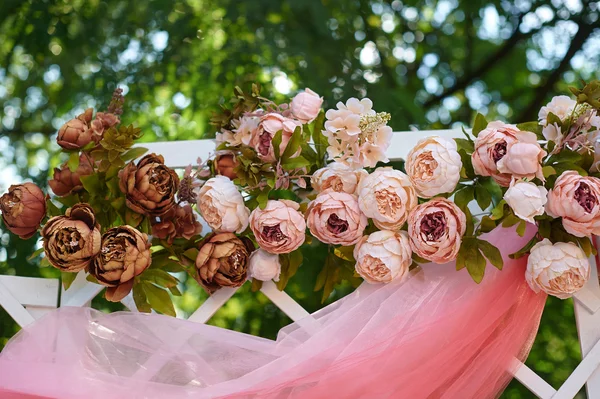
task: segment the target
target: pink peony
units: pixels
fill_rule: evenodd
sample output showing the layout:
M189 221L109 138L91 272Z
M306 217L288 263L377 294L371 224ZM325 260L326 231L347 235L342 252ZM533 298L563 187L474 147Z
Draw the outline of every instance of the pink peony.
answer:
M253 134L251 144L255 149L261 159L265 162L274 162L275 156L272 144L272 140L278 131L282 131L282 140L279 149L281 155L284 151L297 126L302 126L300 122L285 117L277 113L268 113L262 117L258 125Z
M361 179L368 175L364 169L355 169L346 164L339 162L334 162L314 172L311 178L311 184L314 190L320 192L329 189L339 192L345 192L350 194L354 194Z
M368 222L367 217L361 213L356 199L353 195L346 193L329 190L322 193L314 200L309 205L308 210L307 223L311 234L324 243L346 245L352 245L359 241Z
M588 236L592 234L600 235L600 179L589 176L580 176L576 171L564 171L556 181L554 188L550 190L546 207L547 214L553 217L562 217L562 222L566 231L576 236L581 237Z
M251 213L249 223L258 244L261 248L271 253L278 254L288 253L293 251L303 244L305 237L306 224L303 215L298 211L299 205L295 202L287 200L269 200L266 205L265 209L256 208Z
M292 100L290 105L293 116L304 123L308 123L314 120L319 115L323 101L323 100L317 93L307 88L302 92L298 93Z
M354 251L354 257L356 260L356 270L367 283L388 283L394 280L401 279L407 275L412 261L412 252L406 231L395 232L383 230L372 233L368 236L364 236L356 245Z

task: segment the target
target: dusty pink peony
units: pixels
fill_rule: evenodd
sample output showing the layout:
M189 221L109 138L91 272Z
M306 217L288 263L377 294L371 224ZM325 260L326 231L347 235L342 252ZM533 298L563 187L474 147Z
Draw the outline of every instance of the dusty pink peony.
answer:
M307 87L305 91L298 93L292 100L290 105L293 116L304 123L308 123L314 120L319 115L323 101L322 97Z
M304 243L306 224L303 216L298 210L299 204L293 201L285 200L269 200L264 209L257 208L253 210L250 216L250 226L260 247L268 252L276 254L282 254L292 252Z
M503 187L508 187L512 178L532 178L536 177L543 181L543 176L541 162L546 153L537 142L537 138L534 133L521 131L514 125L510 125L499 121L492 121L479 134L475 141L475 150L472 155L472 162L475 173L481 176L490 176Z
M454 190L460 178L460 173L462 165L461 157L457 151L456 141L436 136L432 136L421 140L417 144L409 153L406 160L406 171L416 191L421 198L430 198L442 193L448 193Z
M282 139L279 148L281 154L283 153L296 128L302 124L300 122L283 116L277 113L268 113L261 118L257 128L254 131L251 143L260 158L265 162L271 162L275 160L275 155L272 144L272 140L278 131L282 131Z
M279 255L270 253L262 249L258 249L251 254L248 261L248 278L251 278L262 281L271 281L269 280L279 281L279 278L281 270L281 265L279 259Z
M311 182L312 188L318 192L321 192L330 189L339 192L345 192L350 194L354 194L361 179L368 175L364 169L355 169L344 163L338 162L334 162L314 172L311 178Z
M408 232L413 251L423 258L439 264L450 262L456 258L466 229L466 217L462 210L451 201L444 198L435 198L427 202L419 205L412 210L408 219Z
M242 233L248 227L249 210L245 205L243 197L234 184L230 179L224 176L215 176L207 181L198 192L197 199L198 208L201 214L204 219L214 232Z
M400 171L387 167L381 167L362 179L357 190L358 198L358 203L361 210L367 217L372 218L377 227L384 230L398 230L402 228L408 216L409 211L417 205L418 201L417 195L407 175Z
M547 201L547 196L548 192L546 188L542 186L536 186L534 183L521 180L519 181L513 181L504 196L504 199L517 217L530 223L534 223L534 217L544 214L544 207Z
M398 280L407 276L412 260L412 252L408 236L405 231L395 232L382 230L363 237L356 245L354 251L354 257L356 261L355 269L360 276L369 283L388 283L394 280Z
M359 241L368 222L367 217L361 212L356 199L353 195L347 193L328 190L318 195L317 198L310 203L308 209L307 224L312 235L322 242L329 244L352 245Z
M590 276L590 267L588 259L584 252L577 246L572 243L559 242L552 244L547 238L533 246L528 259L525 277L528 284L534 292L538 293L542 291L548 294L563 299L569 298L576 292L582 288Z
M600 234L600 179L590 176L581 176L575 171L564 171L556 181L554 188L550 190L546 207L546 213L553 217L562 217L562 222L566 231L576 236L581 237Z

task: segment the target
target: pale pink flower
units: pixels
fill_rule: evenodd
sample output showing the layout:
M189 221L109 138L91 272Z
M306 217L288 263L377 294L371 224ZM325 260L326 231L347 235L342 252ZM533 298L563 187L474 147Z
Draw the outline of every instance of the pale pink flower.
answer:
M269 113L261 117L260 121L252 136L251 144L255 149L259 157L265 162L271 162L275 160L275 156L272 144L272 139L278 131L282 131L282 139L279 149L281 154L283 153L296 128L301 125L301 122L285 117L277 113Z
M311 182L312 188L318 192L321 192L330 189L339 192L345 192L350 194L354 194L358 185L362 178L366 176L367 172L363 169L354 169L346 164L338 162L334 162L314 172L311 178Z
M525 277L528 284L533 291L537 293L541 291L557 297L561 299L565 299L570 297L584 286L590 276L590 267L588 259L584 252L577 246L573 243L559 242L552 244L547 238L533 246L528 259Z
M544 127L542 131L543 136L544 136L547 140L555 142L558 146L562 143L562 139L563 137L561 127L557 124L559 123L552 123L554 124L549 124Z
M378 162L389 162L389 160L386 156L385 152L385 148L367 142L360 146L359 151L359 165L366 167L375 167Z
M541 147L537 141L537 136L531 132L520 131L517 135L517 142L507 146L506 155L496 163L498 171L503 174L508 174L517 179L522 178L532 179L536 176L540 181L545 181L541 165L543 158L548 154Z
M448 199L442 198L433 198L433 199L417 206L410 213L408 219L408 233L413 251L419 256L435 263L441 264L456 260L466 228L466 216L461 209Z
M214 232L219 232L241 233L247 228L250 211L245 205L243 197L235 185L228 177L222 176L216 176L206 181L206 182L200 189L198 193L197 205L201 215Z
M328 190L318 195L316 199L310 202L307 213L307 224L312 235L322 242L329 244L352 245L359 241L368 222L367 218L360 210L355 196L347 193Z
M251 254L248 260L248 278L251 278L262 281L271 281L269 280L279 281L279 278L281 270L281 266L278 254L272 254L264 250L259 248Z
M300 205L294 201L284 200L269 200L266 205L265 209L255 208L250 215L250 225L259 246L263 249L271 253L280 254L292 252L304 243L306 224L303 216L298 210Z
M333 133L343 139L347 136L354 136L359 135L361 131L359 127L360 120L360 116L355 114L348 114L348 115L331 120L326 120L325 125L326 130L329 134Z
M290 106L292 114L299 120L304 123L308 123L314 120L319 114L323 100L319 95L307 87L305 91L298 93L292 100Z
M541 108L538 114L538 118L540 125L547 125L547 120L548 114L551 113L555 115L562 121L564 121L571 116L572 113L577 104L577 102L569 97L564 95L563 95L553 97L551 101L545 106L541 107Z
M536 186L534 183L521 180L517 181L514 179L509 188L504 195L504 199L513 211L514 214L521 219L531 223L535 222L534 217L544 214L544 207L547 201L548 190L542 186Z
M362 278L369 283L388 283L395 280L401 280L408 275L410 265L412 264L412 252L409 241L408 234L404 231L395 232L382 230L363 237L356 245L354 249L354 257L356 261L355 269Z
M237 127L234 131L236 134L236 141L240 141L238 142L245 145L250 145L253 136L258 127L261 118L254 116L244 116L236 123Z
M581 237L600 234L600 179L590 176L581 176L575 171L565 171L558 178L555 183L554 188L550 190L546 207L546 213L554 218L562 217L562 222L566 231L576 236Z

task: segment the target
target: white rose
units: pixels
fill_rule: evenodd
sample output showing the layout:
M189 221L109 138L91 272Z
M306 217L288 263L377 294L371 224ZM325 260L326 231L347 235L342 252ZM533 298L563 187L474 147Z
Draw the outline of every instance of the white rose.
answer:
M513 181L504 196L504 199L513 211L515 215L522 219L531 223L534 223L534 217L544 214L544 208L547 201L548 190L542 186L536 186L534 183L521 180L517 181Z
M436 136L433 136L420 140L417 144L408 154L406 162L406 171L412 183L420 197L425 198L430 198L442 193L448 193L454 190L460 178L460 173L462 166L462 162L455 141Z
M248 265L248 277L263 281L271 281L269 280L279 281L279 278L281 270L281 265L279 261L279 255L270 253L262 249L258 249L251 254Z
M199 191L197 204L202 216L214 232L234 232L239 234L245 230L248 226L250 211L245 205L243 197L234 184L230 179L224 176L217 176L208 180Z
M542 291L562 299L567 299L584 286L590 275L590 268L588 260L584 252L577 246L572 243L559 242L553 245L547 238L532 247L527 264L526 281L534 292L538 293Z
M311 186L319 193L328 189L332 189L337 192L345 192L350 194L354 194L359 183L363 177L367 175L367 172L363 169L355 169L346 164L339 162L333 162L327 166L316 171L311 178Z
M409 211L417 205L418 200L416 192L407 175L400 171L387 167L381 167L362 179L357 190L358 198L358 202L360 209L367 217L372 218L376 226L383 230L398 230L403 226L408 216Z
M401 279L407 275L412 261L412 253L407 233L405 231L395 232L382 230L363 237L355 247L354 251L354 255L356 262L356 270L367 283L388 283L394 280Z
M547 123L547 117L549 113L556 115L561 121L565 121L569 117L570 117L577 103L576 101L564 95L553 97L551 101L545 106L541 107L538 115L539 123L545 126Z

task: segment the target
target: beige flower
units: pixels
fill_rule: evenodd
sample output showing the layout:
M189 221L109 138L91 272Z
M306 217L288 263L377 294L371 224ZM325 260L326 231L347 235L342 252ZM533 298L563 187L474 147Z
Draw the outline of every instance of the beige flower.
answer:
M292 100L290 105L291 111L295 118L296 118L304 123L308 123L315 119L319 115L323 101L322 97L310 89L306 88L305 91L298 93Z
M359 241L368 222L367 217L361 212L356 199L353 195L346 193L329 190L318 195L317 198L310 203L308 209L307 224L312 235L322 242L330 244L352 245Z
M544 126L547 125L547 119L549 112L555 115L562 121L564 121L571 116L572 113L577 104L577 102L569 97L564 95L553 97L551 101L545 106L541 107L538 115L539 123Z
M394 280L402 279L408 274L409 268L412 262L412 252L408 236L405 231L395 232L382 230L363 237L356 245L354 251L354 257L356 261L356 271L369 283L388 283Z
M590 176L581 176L575 171L564 171L556 181L553 189L550 190L546 207L547 214L555 218L562 217L562 222L566 231L576 236L581 237L600 234L600 179Z
M384 230L399 230L405 223L409 211L417 205L418 199L415 190L410 181L407 175L400 171L387 167L381 167L362 179L357 189L358 199L358 203L361 210L367 217L372 218L377 227Z
M420 140L417 144L409 153L406 160L406 172L419 196L423 198L430 198L439 194L452 192L460 179L460 173L462 166L462 162L455 141L436 136L433 136Z
M85 112L79 115L75 118L65 123L59 130L57 136L57 143L63 148L71 150L78 150L93 142L97 144L103 137L104 131L120 123L118 116L110 113L106 113L98 112L93 120L93 108L88 108Z
M299 207L298 203L287 200L269 200L266 205L265 209L256 208L252 212L249 219L250 225L259 246L263 249L271 253L278 254L288 253L293 251L303 244L305 237L306 224L303 215L298 211Z
M589 262L584 252L577 246L572 243L560 242L553 244L546 238L532 247L527 264L527 268L525 276L527 282L533 291L537 293L541 291L559 298L564 299L571 297L574 293L581 289L589 278L590 274L590 267Z
M547 201L548 190L542 186L536 186L534 183L521 180L517 181L514 180L511 184L509 189L505 192L504 199L513 211L516 216L530 223L534 223L534 217L544 214L544 207Z
M435 198L427 202L419 205L412 210L408 219L408 232L413 251L423 258L439 264L450 262L456 258L461 245L462 238L466 229L466 217L462 210L447 198Z
M312 188L318 192L321 192L330 189L337 192L345 192L350 194L354 194L361 179L368 175L364 169L355 169L344 163L338 162L334 162L314 172L311 178L311 182Z
M73 192L78 192L84 189L80 179L81 177L89 175L93 173L93 167L89 159L85 154L81 154L78 167L73 173L65 163L60 168L55 168L53 178L48 183L55 195L60 197L65 196Z
M201 214L209 226L216 232L231 232L242 233L248 226L248 222L250 211L245 205L243 197L234 184L230 179L224 176L217 176L207 180L198 193L198 208Z
M23 239L27 239L33 236L37 231L42 221L46 214L46 202L45 195L39 187L32 183L25 183L17 185L11 185L8 192L4 194L0 197L0 209L5 227Z
M279 255L270 253L262 249L258 249L251 254L248 263L248 278L251 278L262 281L271 281L269 280L279 281L279 278L281 270L281 265L279 259Z

